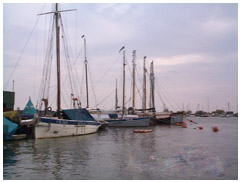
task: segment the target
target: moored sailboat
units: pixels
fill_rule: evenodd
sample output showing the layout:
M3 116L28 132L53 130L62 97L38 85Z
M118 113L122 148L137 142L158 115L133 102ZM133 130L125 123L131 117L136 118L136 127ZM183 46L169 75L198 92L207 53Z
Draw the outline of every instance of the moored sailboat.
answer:
M81 108L69 110L61 110L61 92L60 69L60 29L59 22L61 17L59 12L69 11L73 10L58 10L58 5L56 2L55 11L41 14L38 15L50 14L54 14L55 25L56 29L56 42L57 64L57 111L55 116L48 116L46 115L49 108L48 105L48 99L42 97L42 101L44 101L45 107L45 113L43 117L40 117L38 122L35 128L35 139L51 138L68 136L72 136L89 134L97 132L102 123L97 122L94 118L90 117L90 115L87 110L81 109ZM75 102L77 98L73 98Z
M118 117L118 114L115 114L116 117L112 117L111 119L106 119L104 120L108 122L108 126L117 127L144 127L149 126L149 121L150 121L149 117L138 117L136 114L133 118L132 115L130 118L129 116L125 114L125 65L126 67L125 58L125 47L123 47L119 50L122 51L123 49L123 98L122 109L122 113L121 117ZM116 100L117 102L117 98L116 96ZM117 104L116 107L117 109Z

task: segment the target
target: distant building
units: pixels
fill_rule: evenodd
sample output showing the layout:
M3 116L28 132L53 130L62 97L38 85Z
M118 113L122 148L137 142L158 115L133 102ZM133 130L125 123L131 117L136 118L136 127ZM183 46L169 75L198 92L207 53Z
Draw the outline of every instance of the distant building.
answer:
M7 91L3 91L3 111L12 111L14 110L15 98L15 92Z

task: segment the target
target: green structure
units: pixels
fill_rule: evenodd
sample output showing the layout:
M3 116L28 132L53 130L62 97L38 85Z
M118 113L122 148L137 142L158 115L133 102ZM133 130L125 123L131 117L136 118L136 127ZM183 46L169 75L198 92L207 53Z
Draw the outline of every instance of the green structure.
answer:
M15 92L7 91L3 91L3 111L12 111L14 110L15 98Z

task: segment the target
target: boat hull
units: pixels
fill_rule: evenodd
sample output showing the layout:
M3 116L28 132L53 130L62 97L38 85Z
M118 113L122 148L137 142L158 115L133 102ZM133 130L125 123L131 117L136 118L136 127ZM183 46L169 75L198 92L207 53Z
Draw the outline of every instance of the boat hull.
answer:
M110 119L104 120L108 122L108 126L111 127L144 127L149 126L150 119L148 118L126 118L122 119Z
M183 115L175 115L171 116L171 124L182 123L183 121Z
M35 130L35 139L53 138L60 137L74 136L90 134L97 132L97 131L101 125L100 123L93 121L94 122L86 121L73 120L57 119L41 118L41 121L36 125Z

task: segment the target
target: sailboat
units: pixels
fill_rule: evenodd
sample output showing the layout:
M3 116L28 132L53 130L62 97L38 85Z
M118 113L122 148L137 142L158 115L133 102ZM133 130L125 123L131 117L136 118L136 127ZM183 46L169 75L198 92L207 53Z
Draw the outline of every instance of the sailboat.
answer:
M174 124L179 122L180 124L183 120L183 115L182 113L178 113L160 112L156 112L155 105L155 85L154 68L153 61L151 62L150 69L150 102L149 109L146 108L146 73L145 75L146 70L145 66L146 60L146 55L144 58L143 70L144 75L143 76L144 80L143 81L143 95L142 112L144 113L140 113L137 115L142 116L146 115L150 117L150 125L163 124ZM150 112L146 113L147 109Z
M59 137L72 136L89 134L97 132L102 123L97 122L88 112L87 110L79 107L79 108L64 110L61 109L61 92L60 69L60 28L59 23L60 25L61 12L70 11L74 10L58 10L58 5L56 2L55 11L46 13L38 14L41 15L50 14L54 14L53 18L54 18L55 22L56 32L56 42L57 64L57 111L55 116L47 116L46 114L49 108L48 105L48 99L44 98L43 99L45 106L45 116L39 118L39 120L35 128L35 139L52 138ZM74 101L77 99L73 97Z
M108 122L108 126L113 127L144 127L149 126L149 121L150 121L149 117L128 117L125 112L125 68L126 64L125 59L125 47L122 47L119 52L123 51L123 97L122 110L122 114L120 118L116 117L112 119L106 119L104 120ZM119 115L114 115L117 116ZM117 106L116 107L117 109Z

